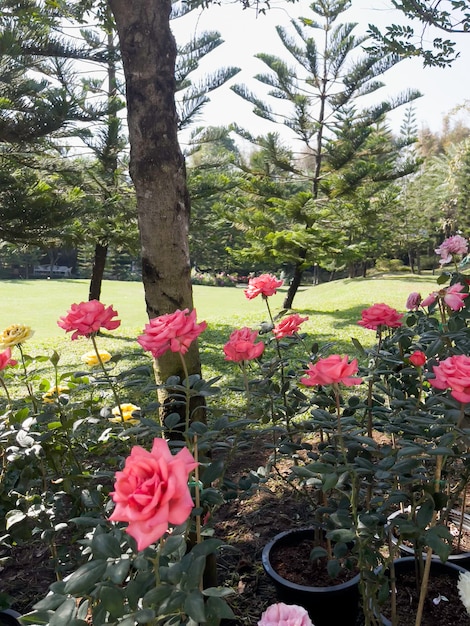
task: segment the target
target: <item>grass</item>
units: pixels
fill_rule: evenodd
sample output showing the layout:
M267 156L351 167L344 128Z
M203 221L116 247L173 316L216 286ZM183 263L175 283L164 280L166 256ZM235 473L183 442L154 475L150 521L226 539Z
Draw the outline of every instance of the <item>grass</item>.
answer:
M357 325L362 309L378 302L384 302L403 312L407 296L412 291L420 291L424 296L436 288L435 277L405 275L401 274L362 279L340 280L315 286L302 286L294 302L296 312L310 318L302 327L309 337L309 346L313 343L323 344L331 342L329 352L357 356L351 337L358 339L367 348L375 342L375 333ZM5 304L0 310L0 330L14 323L30 325L35 334L25 345L26 352L33 356L43 355L50 356L55 349L60 355L60 370L82 367L81 355L92 349L91 342L82 338L74 341L56 324L59 317L65 315L72 303L84 301L88 296L88 280L18 280L0 281L0 299ZM206 319L208 327L199 340L204 379L223 374L226 382L233 382L238 370L225 361L222 348L233 329L245 326L255 328L268 317L265 301L259 297L253 300L246 300L242 288L194 286L194 298L199 322ZM142 363L150 363L149 355L143 353L136 339L147 321L143 285L137 282L104 281L101 300L107 305L113 305L122 323L118 329L98 337L99 348L108 350L113 355L121 354L116 373ZM273 316L281 310L286 288L281 288L277 294L268 300ZM41 375L46 375L50 365L46 362L39 366Z

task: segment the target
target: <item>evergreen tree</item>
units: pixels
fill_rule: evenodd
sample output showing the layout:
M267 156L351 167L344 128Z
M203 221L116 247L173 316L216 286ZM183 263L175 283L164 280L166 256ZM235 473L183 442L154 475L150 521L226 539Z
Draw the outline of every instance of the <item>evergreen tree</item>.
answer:
M296 63L293 67L274 55L263 53L255 55L268 66L270 73L256 75L258 80L270 87L269 96L279 101L279 106L271 107L242 86L233 87L237 93L254 104L256 114L275 123L282 123L291 129L302 143L307 167L302 172L302 177L310 183L313 204L317 204L340 194L352 194L365 178L386 182L406 173L395 167L387 173L387 162L396 161L398 146L378 138L372 139L387 112L420 96L416 91L410 90L393 99L384 100L372 106L359 107L361 97L371 94L384 85L377 78L400 60L396 55L375 56L369 53L361 53L366 38L354 35L355 23L337 24L338 17L350 6L350 0L320 0L310 5L314 17L291 21L296 37L291 37L284 28L278 26L277 31L284 46ZM290 309L307 263L308 249L300 245L284 307Z

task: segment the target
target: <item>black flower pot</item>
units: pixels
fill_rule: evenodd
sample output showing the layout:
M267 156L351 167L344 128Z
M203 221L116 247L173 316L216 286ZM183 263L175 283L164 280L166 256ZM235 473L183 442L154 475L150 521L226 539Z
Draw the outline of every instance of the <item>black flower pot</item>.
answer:
M459 553L451 553L446 562L453 563L470 571L470 552L463 552ZM409 545L401 543L399 547L401 556L404 557L414 557L415 551L413 547ZM450 518L458 527L460 519L460 512L452 509ZM470 532L470 520L468 514L464 514L464 529L468 532ZM389 521L393 521L394 518L400 516L401 512L397 511L389 516ZM392 532L391 535L392 540L395 545L398 543L396 535ZM439 558L436 554L433 558ZM425 553L423 553L423 558L425 557Z
M431 564L430 579L444 575L456 580L456 586L458 578L461 572L466 572L466 569L453 563L440 561L438 558L433 557ZM416 563L414 556L410 557L397 558L394 562L395 574L397 589L400 584L400 576L404 574L415 573ZM454 626L463 626L468 624L467 615L462 604L462 609L463 621L459 621ZM385 616L381 615L381 623L385 626L392 626L392 622ZM427 626L426 622L424 619L421 625ZM414 614L413 619L414 622Z
M310 528L286 531L275 536L273 540L264 547L262 554L262 564L267 574L271 579L276 588L278 600L290 604L296 604L306 608L315 626L355 626L358 618L360 593L359 592L359 574L348 581L335 585L333 580L330 586L321 587L302 585L291 582L280 575L273 567L271 561L271 552L282 546L292 546L303 540L311 538L315 529Z
M10 609L5 609L7 610L0 611L0 626L21 626L21 623L16 619L22 616L17 612Z

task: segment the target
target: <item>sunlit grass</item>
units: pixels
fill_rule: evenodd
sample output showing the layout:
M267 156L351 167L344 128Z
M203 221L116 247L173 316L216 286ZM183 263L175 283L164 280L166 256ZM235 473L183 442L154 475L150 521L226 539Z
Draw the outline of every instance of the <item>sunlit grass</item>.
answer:
M376 334L357 325L362 309L376 302L385 302L403 312L407 296L412 291L420 291L424 296L436 288L436 277L403 275L399 274L373 278L334 281L316 286L302 286L294 302L295 311L310 318L303 327L312 343L334 342L330 351L355 355L351 337L355 337L365 346L373 345ZM54 349L61 354L61 365L78 364L82 355L93 347L87 339L72 340L57 324L59 317L66 314L72 303L88 300L88 280L56 280L22 280L0 281L0 297L4 305L0 309L0 330L15 322L31 326L35 333L25 346L30 354L51 354ZM242 288L194 286L194 300L199 320L207 320L208 328L199 341L205 377L209 377L234 366L224 361L222 348L233 329L245 326L255 328L263 321L268 319L266 304L261 297L251 300L246 299ZM122 324L117 330L98 337L99 347L113 353L123 354L123 367L132 366L142 359L148 362L148 355L144 355L136 340L147 321L143 287L140 282L104 281L101 301L107 305L114 305ZM274 316L280 311L285 294L285 287L268 301Z

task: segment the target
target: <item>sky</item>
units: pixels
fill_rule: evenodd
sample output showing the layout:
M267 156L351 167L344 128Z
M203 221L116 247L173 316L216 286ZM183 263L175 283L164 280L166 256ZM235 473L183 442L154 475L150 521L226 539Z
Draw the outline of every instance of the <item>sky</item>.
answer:
M172 21L172 27L178 43L184 44L190 37L208 30L218 30L225 42L202 61L200 71L209 73L221 66L236 66L243 69L225 85L210 95L211 102L207 104L199 121L203 125L227 125L234 121L256 134L280 131L278 127L252 114L252 105L233 93L228 87L235 82L245 84L261 98L267 88L252 77L257 73L268 71L267 66L253 56L259 52L268 52L290 62L289 54L284 48L275 31L276 24L289 28L290 19L302 15L312 18L312 13L309 9L310 2L303 0L293 5L281 0L274 0L266 14L258 14L253 10L243 10L238 3L221 6L213 5L208 9L192 12L186 16ZM416 88L424 95L413 102L418 128L428 127L435 132L441 131L443 117L456 107L470 101L470 85L468 68L470 64L470 34L455 37L460 56L450 68L424 68L421 58L406 59L384 74L381 79L387 86L377 92L377 99L398 94L409 88ZM369 22L379 27L400 21L402 14L391 6L390 0L353 0L351 8L337 19L339 24L348 21L359 23L354 33L358 35L366 32ZM397 132L403 120L406 107L401 107L388 116L388 120L393 130ZM470 112L458 114L470 124Z

